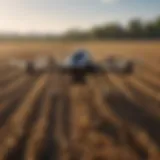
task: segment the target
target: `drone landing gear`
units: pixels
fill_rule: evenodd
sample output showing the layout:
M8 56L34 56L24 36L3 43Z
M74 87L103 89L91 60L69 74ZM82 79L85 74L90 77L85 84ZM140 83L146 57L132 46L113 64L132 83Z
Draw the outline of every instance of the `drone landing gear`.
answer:
M72 81L76 84L85 84L86 82L85 76L82 72L82 74L78 73L79 74L73 74L72 77Z
M33 62L30 62L30 60L27 64L26 71L28 74L33 75L35 72L34 66Z

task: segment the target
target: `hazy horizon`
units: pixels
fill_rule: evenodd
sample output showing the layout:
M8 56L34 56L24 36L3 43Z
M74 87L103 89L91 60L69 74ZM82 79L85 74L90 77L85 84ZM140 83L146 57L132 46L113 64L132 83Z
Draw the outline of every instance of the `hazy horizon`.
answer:
M122 24L126 24L130 19L138 17L144 20L151 20L156 17L160 15L160 10L159 12L160 5L160 1L155 0L149 1L151 0L133 0L135 1L127 0L83 0L79 1L71 0L57 0L59 1L51 0L16 0L12 1L10 0L6 0L0 3L0 19L1 17L0 26L0 32L6 32L31 33L35 32L40 33L53 33L58 34L67 30L71 28L79 28L86 29L91 27L94 25L109 22L118 22Z

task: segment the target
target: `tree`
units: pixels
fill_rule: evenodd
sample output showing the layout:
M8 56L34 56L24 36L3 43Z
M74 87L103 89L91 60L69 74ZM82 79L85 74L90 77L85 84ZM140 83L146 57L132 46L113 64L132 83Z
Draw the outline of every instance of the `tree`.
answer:
M160 37L160 17L158 17L155 22L155 25L154 23L156 37Z
M96 26L95 28L94 26L90 32L91 38L96 39L104 39L105 37L103 27Z
M144 37L144 26L141 21L140 19L133 19L135 20L131 20L128 25L128 32L130 37L135 38L140 38Z
M103 31L104 29L104 33L106 37L111 38L121 38L126 36L126 33L123 27L120 25L116 23L110 23L112 24L105 25Z
M113 24L108 24L101 26L94 27L91 32L92 37L100 39L116 38L121 38L125 36L125 31L123 27L116 23L111 23Z

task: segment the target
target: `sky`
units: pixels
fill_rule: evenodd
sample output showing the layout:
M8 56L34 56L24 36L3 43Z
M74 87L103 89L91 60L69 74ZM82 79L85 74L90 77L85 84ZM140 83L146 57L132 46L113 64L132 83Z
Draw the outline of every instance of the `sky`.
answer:
M7 31L17 32L24 33L33 32L48 33L52 32L53 33L60 33L65 31L71 28L79 28L86 29L91 27L96 24L101 24L109 22L119 22L125 25L130 19L135 18L140 18L145 20L149 20L154 18L160 15L160 0L0 0L0 32Z

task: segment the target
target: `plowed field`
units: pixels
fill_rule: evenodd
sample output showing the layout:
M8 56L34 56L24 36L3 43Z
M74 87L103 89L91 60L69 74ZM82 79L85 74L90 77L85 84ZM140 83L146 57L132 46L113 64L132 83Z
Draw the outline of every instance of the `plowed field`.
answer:
M95 44L89 43L73 44L69 43L65 44L0 44L1 59L0 70L0 160L55 160L53 159L62 160L160 160L160 42L92 42ZM35 55L50 54L55 55L55 57L62 58L70 51L78 47L82 46L94 52L93 55L97 60L102 59L109 54L117 54L121 56L138 58L143 61L136 66L135 74L126 77L118 75L109 74L105 74L97 76L86 76L86 84L71 84L71 76L55 72L51 74L45 74L34 76L30 76L26 74L20 69L8 66L7 60L15 55L17 57L30 58Z

